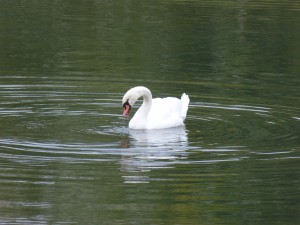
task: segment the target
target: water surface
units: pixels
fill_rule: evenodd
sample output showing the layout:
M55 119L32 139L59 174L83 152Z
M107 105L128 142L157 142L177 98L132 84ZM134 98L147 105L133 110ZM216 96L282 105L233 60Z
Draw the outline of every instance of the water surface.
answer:
M273 0L265 2L231 1L154 1L150 3L135 1L4 1L0 3L0 31L1 35L0 72L0 224L234 224L298 224L300 212L299 127L300 119L299 82L300 66L299 43L300 5L295 1L281 1ZM161 130L137 131L128 129L128 120L121 117L122 109L121 100L124 93L130 88L141 84L150 88L154 97L180 96L185 91L191 100L185 127Z

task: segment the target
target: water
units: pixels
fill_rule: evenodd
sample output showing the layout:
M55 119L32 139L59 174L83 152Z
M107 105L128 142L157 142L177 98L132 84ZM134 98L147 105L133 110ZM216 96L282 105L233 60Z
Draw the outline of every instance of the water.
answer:
M296 224L300 223L299 125L300 121L299 76L300 4L296 1L281 1L273 0L265 2L231 1L154 1L150 3L134 1L4 1L0 3L1 28L0 79L0 224L273 224ZM179 96L186 91L191 100L185 127L153 131L134 131L127 128L129 121L121 117L122 109L121 100L124 93L132 86L143 85L151 89L154 97Z

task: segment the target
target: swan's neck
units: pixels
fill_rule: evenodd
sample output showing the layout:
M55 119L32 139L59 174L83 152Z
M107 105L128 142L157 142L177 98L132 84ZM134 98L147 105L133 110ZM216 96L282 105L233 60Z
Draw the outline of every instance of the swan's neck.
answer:
M139 109L137 111L134 116L131 120L129 126L131 126L138 129L138 128L142 129L146 127L147 125L147 118L151 108L152 104L152 95L149 89L144 88L142 89L141 89L136 92L137 98L143 97L143 103Z
M141 117L147 118L148 115L150 111L152 104L152 96L150 91L146 90L141 94L141 97L143 97L143 103L136 113L137 114Z

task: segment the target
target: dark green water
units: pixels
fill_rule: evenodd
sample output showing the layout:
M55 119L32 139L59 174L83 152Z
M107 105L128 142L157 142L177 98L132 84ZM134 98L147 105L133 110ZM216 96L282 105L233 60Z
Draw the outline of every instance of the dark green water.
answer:
M53 1L12 1L0 1L0 224L191 224L214 225L250 224L291 225L300 224L300 77L300 3L296 1L199 1ZM128 121L121 117L122 109L121 98L130 87L144 85L151 89L154 97L179 96L186 91L191 100L185 127L152 131L132 131L127 128Z

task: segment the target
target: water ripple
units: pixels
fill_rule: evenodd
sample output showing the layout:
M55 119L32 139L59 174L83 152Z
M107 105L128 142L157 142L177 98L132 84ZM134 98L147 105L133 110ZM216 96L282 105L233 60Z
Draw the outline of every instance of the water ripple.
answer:
M298 157L296 147L299 116L297 107L286 107L273 105L229 104L212 102L203 102L192 99L185 128L157 131L134 131L127 128L128 121L121 119L120 93L109 93L89 92L86 87L75 92L76 86L55 83L42 85L21 85L15 84L1 85L0 95L3 100L0 106L0 113L3 126L1 133L0 146L2 150L0 157L20 162L36 162L62 160L66 162L117 161L125 171L143 171L155 168L168 168L176 164L195 163L208 163L233 162L253 157L258 158ZM193 160L194 153L202 158L201 160ZM268 148L276 143L278 148Z

